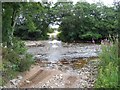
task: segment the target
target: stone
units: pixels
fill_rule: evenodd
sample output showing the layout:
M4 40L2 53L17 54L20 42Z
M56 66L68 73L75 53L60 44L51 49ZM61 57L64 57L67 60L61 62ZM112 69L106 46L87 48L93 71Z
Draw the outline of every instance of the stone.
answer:
M59 61L61 62L59 63L64 64L69 64L69 61L64 59Z
M25 81L28 85L30 82L29 80L25 80Z
M24 77L21 76L16 77L20 80Z

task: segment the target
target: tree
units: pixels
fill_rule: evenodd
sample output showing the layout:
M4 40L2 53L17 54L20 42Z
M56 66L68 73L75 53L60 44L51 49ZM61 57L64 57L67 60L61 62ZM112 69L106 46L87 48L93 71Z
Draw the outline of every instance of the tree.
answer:
M108 7L100 3L94 4L90 4L86 2L79 2L73 6L72 5L71 13L70 10L68 11L68 6L66 10L66 8L64 8L65 13L68 12L69 12L69 14L68 14L61 19L60 29L61 31L60 38L64 41L71 41L90 40L95 39L97 40L107 38L110 36L108 35L115 36L118 31L116 29L117 22L116 19L116 13L114 9L114 7Z
M52 19L50 6L51 4L46 2L45 4L44 2L42 7L41 3L26 3L24 8L23 6L23 10L20 15L18 19L18 24L16 26L16 31L14 32L15 36L17 36L23 39L28 39L32 40L41 39L48 39L47 33L48 31L48 27L52 20L50 19Z
M6 3L2 3L3 7L2 5L3 8L2 13L3 11L2 16L2 21L3 19L2 26L3 26L2 31L2 35L5 36L1 39L3 39L2 42L3 40L3 45L9 47L13 46L12 45L12 41L14 29L16 22L15 22L17 14L19 13L20 5L20 3L15 3L10 2Z
M6 2L2 3L3 8L2 11L2 21L3 19L2 26L3 26L2 29L2 33L3 41L2 39L3 46L2 48L3 52L2 50L3 68L3 84L4 84L9 80L15 77L18 73L19 72L27 70L29 70L30 67L33 62L34 62L30 55L26 53L26 48L23 46L25 46L23 42L20 40L16 38L15 37L13 33L14 33L17 22L18 23L17 21L20 14L22 13L24 7L25 8L26 8L25 3L15 2L7 2L5 3ZM31 22L33 25L32 19ZM31 25L30 23L29 27ZM27 16L26 19L28 18ZM25 67L23 68L20 67ZM32 25L31 27L33 27ZM6 45L6 49L5 47Z

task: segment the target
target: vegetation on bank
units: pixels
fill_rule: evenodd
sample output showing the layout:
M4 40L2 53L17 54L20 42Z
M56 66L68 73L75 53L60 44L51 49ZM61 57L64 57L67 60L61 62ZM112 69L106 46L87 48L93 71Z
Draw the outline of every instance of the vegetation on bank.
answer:
M2 41L1 45L2 51L2 85L4 85L10 80L14 78L19 74L24 71L29 70L30 66L34 63L32 56L28 54L27 53L24 43L18 38L15 37L14 34L17 23L18 24L17 20L18 22L18 17L20 17L21 12L22 12L27 9L27 10L29 9L30 10L29 6L35 6L29 3L15 2L3 2L2 5L2 22L3 20L2 24L3 28L2 26ZM27 23L28 24L27 26L31 29L29 30L34 30L35 28L34 29L34 24L31 22L30 21L30 16L26 15L26 17L30 23ZM31 16L33 14L32 12Z
M59 2L57 3L52 7L51 8L52 3L38 3L28 2L30 3L24 2L3 2L2 5L2 42L2 52L3 60L2 68L0 65L0 69L1 67L3 71L2 75L3 77L3 86L9 80L13 78L19 73L28 70L33 62L34 62L31 55L27 54L26 50L24 43L19 39L29 40L39 40L48 39L48 34L46 33L54 31L49 28L49 24L53 24L55 22L60 25L59 31L62 33L59 35L59 39L63 41L73 41L84 40L84 41L93 39L97 40L105 38L108 38L109 35L113 36L120 32L119 28L120 24L120 3L114 4L114 6L112 7L108 7L100 3L94 4L90 4L86 2L76 3L78 4L73 5L71 2L67 3L63 3ZM102 65L100 71L100 75L97 82L96 83L96 87L115 87L117 86L116 81L117 81L115 77L116 76L117 69L115 65L117 65L116 56L116 52L112 52L113 48L116 49L115 45L110 47L103 48L109 53L105 53L103 49L104 56L101 55L101 59L103 62L104 66ZM110 79L104 76L110 74L111 72L113 82L111 83ZM17 37L21 39L15 38ZM108 83L109 81L109 84L105 84ZM114 86L111 85L114 84ZM105 68L104 70L103 67ZM113 71L110 70L112 69Z
M113 39L113 45L108 46L104 45L102 47L102 53L100 55L101 65L100 63L99 69L98 78L96 82L95 83L95 87L98 88L113 88L118 90L120 87L119 82L120 84L120 70L119 72L120 66L119 67L120 63L120 36L119 38L120 34L120 27L119 29L120 23L120 2L116 2L115 5L116 5L115 7L117 14L116 13L117 18L116 16L117 21L117 25L116 27L118 31L117 30L118 36L117 40Z
M101 60L100 62L98 74L97 78L98 77L96 82L95 83L95 87L98 88L118 88L120 87L119 84L119 63L118 63L120 59L118 56L118 41L115 42L115 43L108 46L109 45L102 45L102 51L99 56L100 60Z
M12 40L14 41L14 43L13 47L9 48L2 47L2 71L3 69L2 76L2 85L4 85L10 80L14 78L19 74L22 72L27 71L25 70L29 70L30 67L34 62L33 58L32 60L32 55L28 54L27 55L26 48L24 46L23 42L19 40L20 41L16 41L16 39Z

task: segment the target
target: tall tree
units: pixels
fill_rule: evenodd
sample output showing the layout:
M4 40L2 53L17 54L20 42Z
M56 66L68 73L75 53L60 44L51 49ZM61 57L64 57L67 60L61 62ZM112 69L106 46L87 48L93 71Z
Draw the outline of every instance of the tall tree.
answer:
M16 22L16 17L20 10L20 3L15 3L9 2L7 3L2 3L3 7L2 5L3 8L2 13L3 11L2 16L2 22L3 20L2 24L3 28L2 26L2 35L5 37L2 38L3 40L2 39L4 46L10 47L12 45L12 41L14 29Z

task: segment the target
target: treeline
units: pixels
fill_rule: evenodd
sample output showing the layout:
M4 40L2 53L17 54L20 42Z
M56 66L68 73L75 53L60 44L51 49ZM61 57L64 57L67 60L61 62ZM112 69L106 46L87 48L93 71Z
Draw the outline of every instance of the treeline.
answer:
M60 36L60 40L61 39L64 41L84 41L91 40L93 39L99 41L97 40L108 38L110 36L116 36L116 35L118 32L118 24L117 13L118 13L116 8L114 7L116 6L110 7L108 7L100 3L96 4L91 4L84 2L80 3L77 3L77 4L73 6L72 4L67 5L67 9L70 9L64 13L64 17L60 26L60 31L62 32ZM63 7L65 6L64 4ZM69 8L72 7L74 8Z
M117 8L118 4L116 4L116 2L113 3L114 5L110 7L103 5L105 4L100 3L96 3L90 4L86 2L79 2L74 5L72 2L65 2L67 3L58 2L54 5L51 4L53 3L47 3L47 2L42 4L40 3L36 3L30 2L32 3L21 3L22 6L23 4L24 9L20 11L20 12L17 17L15 27L14 35L21 38L21 39L28 40L33 40L48 39L48 37L47 33L50 32L49 24L53 24L55 23L59 25L60 25L59 30L62 33L57 37L63 41L71 42L74 41L86 41L94 39L98 41L98 40L107 38L110 36L116 36L119 30L118 23L118 13L119 13Z

